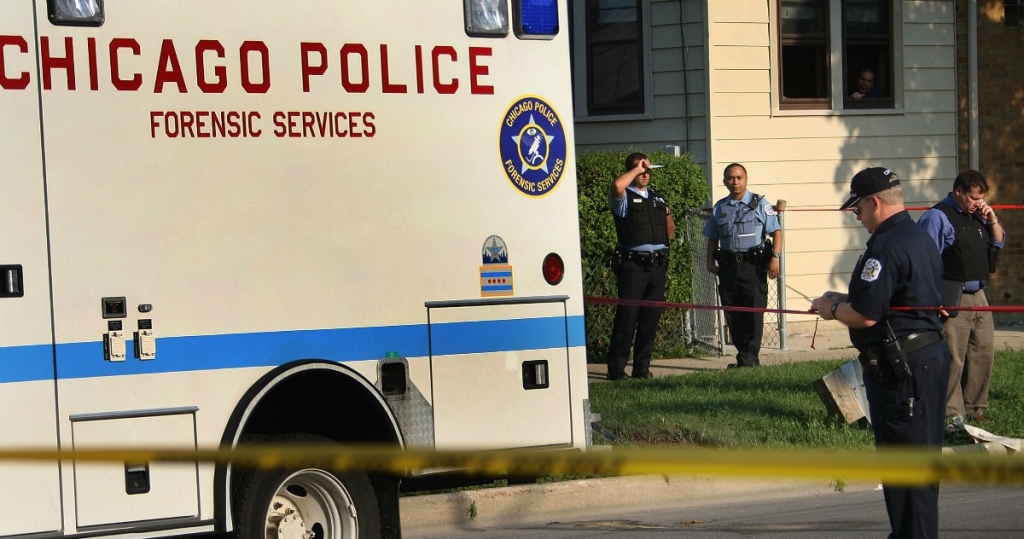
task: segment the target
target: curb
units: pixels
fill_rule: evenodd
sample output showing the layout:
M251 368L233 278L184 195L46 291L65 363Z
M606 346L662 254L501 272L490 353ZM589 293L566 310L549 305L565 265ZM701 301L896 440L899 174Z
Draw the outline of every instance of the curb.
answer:
M822 480L760 480L696 476L632 476L577 480L552 483L493 488L442 494L401 497L400 508L403 528L416 530L443 527L474 529L497 525L573 518L588 514L602 513L602 519L612 516L617 512L635 516L636 512L669 506L681 509L721 503L813 496L838 495L835 485ZM878 485L857 483L844 485L844 491L874 490ZM470 518L471 506L475 507L476 518ZM637 507L636 500L643 500L643 510Z

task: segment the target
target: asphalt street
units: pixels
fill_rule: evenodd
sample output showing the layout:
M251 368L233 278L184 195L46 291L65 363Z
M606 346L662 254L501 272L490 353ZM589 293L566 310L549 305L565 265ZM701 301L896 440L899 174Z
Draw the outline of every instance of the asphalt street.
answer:
M520 521L486 525L466 518L461 524L419 528L409 525L403 526L403 537L407 539L431 539L444 537L572 539L586 537L611 537L627 539L678 537L697 539L719 539L754 536L758 539L811 538L827 537L861 539L885 537L889 530L881 491L870 485L845 492L827 491L810 492L798 497L781 497L751 501L743 499L725 500L709 505L694 504L694 500L680 500L677 505L643 510L643 500L624 500L622 509L594 513L583 508L538 518L523 514ZM940 536L958 539L1016 539L1024 534L1024 488L945 486L940 492Z

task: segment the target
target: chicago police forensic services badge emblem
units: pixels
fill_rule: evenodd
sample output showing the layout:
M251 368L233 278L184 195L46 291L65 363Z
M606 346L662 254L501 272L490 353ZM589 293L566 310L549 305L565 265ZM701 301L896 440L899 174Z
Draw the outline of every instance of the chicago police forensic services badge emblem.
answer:
M549 194L558 184L565 171L567 154L567 144L564 127L557 113L544 99L534 96L525 96L514 102L504 115L499 131L499 153L505 175L512 185L525 195L539 197Z
M873 258L871 258L866 261L862 270L861 279L868 282L874 281L878 279L882 266L880 261Z

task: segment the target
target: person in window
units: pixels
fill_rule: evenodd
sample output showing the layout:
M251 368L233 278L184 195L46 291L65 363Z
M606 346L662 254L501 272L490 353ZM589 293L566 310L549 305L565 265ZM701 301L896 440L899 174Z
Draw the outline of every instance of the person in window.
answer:
M860 70L856 81L856 88L850 95L850 99L857 100L864 98L873 98L882 97L879 91L875 86L876 74L873 69L865 67Z

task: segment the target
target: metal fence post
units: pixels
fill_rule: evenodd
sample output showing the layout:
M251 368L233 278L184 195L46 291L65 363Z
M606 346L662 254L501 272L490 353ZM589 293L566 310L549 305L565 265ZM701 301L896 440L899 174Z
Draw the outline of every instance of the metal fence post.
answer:
M786 240L784 236L781 249L780 269L777 281L777 288L778 308L781 310L786 310L786 248L785 250ZM785 313L779 313L779 324L778 328L780 343L780 349L784 350L788 350L787 337L787 317ZM784 213L785 207L785 201L780 201L782 206L778 213L779 223L785 237Z

